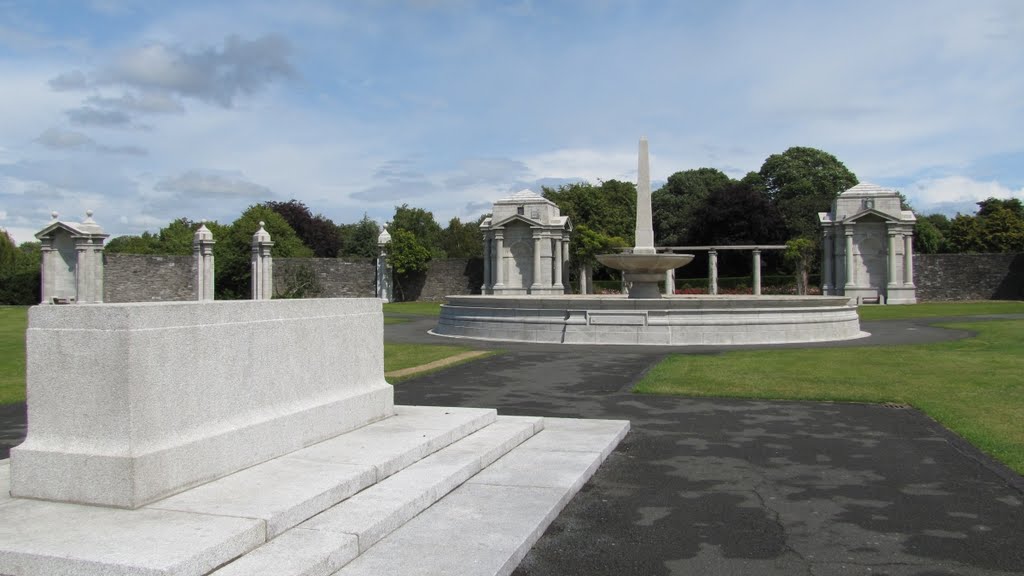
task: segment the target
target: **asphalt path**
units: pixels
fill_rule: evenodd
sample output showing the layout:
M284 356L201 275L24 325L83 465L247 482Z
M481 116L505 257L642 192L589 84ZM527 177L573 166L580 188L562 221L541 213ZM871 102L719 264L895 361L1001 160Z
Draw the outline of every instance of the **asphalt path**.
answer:
M630 419L631 432L534 546L514 575L838 575L857 574L922 576L1024 574L1024 479L987 457L921 413L907 407L854 404L698 399L632 394L632 387L652 365L669 353L713 354L739 347L558 346L450 339L429 335L434 319L412 318L409 323L385 325L386 341L468 345L480 349L500 349L505 352L396 384L396 403L492 407L504 414ZM870 337L837 343L785 347L884 346L965 338L969 331L934 327L933 323L971 318L862 322ZM25 436L25 406L0 406L0 459ZM845 367L821 366L822 370L849 370Z
M502 349L504 353L396 384L396 403L496 407L500 413L631 420L631 432L528 554L514 575L843 575L852 574L932 576L970 574L1024 574L1024 479L984 455L918 411L904 407L855 404L697 399L632 394L632 387L654 363L669 353L716 353L737 347L695 347L555 346L468 341L471 346ZM871 337L816 346L876 346L943 341L969 336L966 330L939 328L931 324L956 318L861 323ZM427 334L434 321L420 319L385 327L388 341L460 343ZM821 366L822 370L847 370L851 367Z

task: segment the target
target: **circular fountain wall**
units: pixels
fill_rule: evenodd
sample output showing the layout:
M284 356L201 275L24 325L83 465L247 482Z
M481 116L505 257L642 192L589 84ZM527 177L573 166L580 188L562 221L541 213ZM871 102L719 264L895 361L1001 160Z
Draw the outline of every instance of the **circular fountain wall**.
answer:
M564 295L559 296L446 296L436 328L431 333L444 336L525 342L542 342L576 344L718 345L739 344L771 344L844 340L868 335L861 331L856 309L847 297L811 296L674 296L659 299L629 298L622 296Z
M646 299L614 295L516 296L469 296L447 296L437 326L431 333L444 336L521 342L585 344L663 345L670 346L804 343L852 339L868 335L860 330L856 307L845 297L803 296L676 296Z

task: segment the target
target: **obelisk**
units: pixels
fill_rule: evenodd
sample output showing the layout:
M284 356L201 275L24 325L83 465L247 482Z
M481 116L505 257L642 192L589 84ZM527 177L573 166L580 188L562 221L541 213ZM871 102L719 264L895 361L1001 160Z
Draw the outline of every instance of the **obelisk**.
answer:
M650 182L650 173L648 153L648 142L645 136L640 138L639 145L636 217L635 230L634 254L652 254L656 253L654 246Z

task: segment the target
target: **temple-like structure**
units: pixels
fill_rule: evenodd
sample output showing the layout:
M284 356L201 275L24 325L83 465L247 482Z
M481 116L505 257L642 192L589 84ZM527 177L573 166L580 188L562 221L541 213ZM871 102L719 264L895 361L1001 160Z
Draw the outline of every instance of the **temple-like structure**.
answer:
M861 301L895 304L916 303L916 290L913 280L913 233L916 220L912 211L903 210L898 192L863 182L843 192L834 201L832 211L818 214L823 230L823 252L822 287L824 295L843 295Z
M34 236L41 242L42 263L41 268L41 303L97 303L103 301L103 243L108 236L92 217L93 212L89 209L83 222L60 221L56 212L52 214L54 220Z
M552 202L529 190L523 190L493 204L492 216L482 221L480 228L483 233L484 253L484 283L481 289L483 294L505 295L518 294L564 294L569 283L566 267L569 259L569 242L572 225L568 217L561 215L558 207Z

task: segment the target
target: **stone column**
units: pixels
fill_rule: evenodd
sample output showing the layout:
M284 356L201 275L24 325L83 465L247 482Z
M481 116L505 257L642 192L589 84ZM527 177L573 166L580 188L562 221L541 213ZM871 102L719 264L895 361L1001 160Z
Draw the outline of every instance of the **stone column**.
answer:
M95 298L94 302L103 302L104 298L104 264L102 252L103 250L103 238L95 238L92 247L93 271L95 275L93 285L95 292Z
M264 229L265 223L261 220L259 229L252 237L252 269L251 288L253 300L271 299L273 291L272 276L272 265L271 248L274 244L269 234Z
M913 238L912 233L907 233L903 235L904 243L904 269L903 286L910 288L916 287L913 281Z
M196 299L200 301L214 300L214 263L213 246L215 242L212 237L212 233L205 225L204 220L194 234L193 243L193 249L196 268Z
M495 280L493 288L497 289L504 288L503 255L504 248L503 243L503 230L498 230L494 232L494 278Z
M761 251L756 248L753 252L753 296L761 295Z
M533 281L530 287L531 292L543 288L542 267L542 240L541 231L535 230L533 233Z
M552 285L557 288L563 288L564 291L562 276L563 271L562 252L562 242L561 238L555 238L553 241L552 260L553 272L553 278Z
M488 294L492 287L491 271L492 267L491 261L492 255L492 245L487 233L483 233L483 247L484 259L483 282L481 289L481 294Z
M672 296L674 293L675 269L670 269L665 271L665 285L663 293L667 296Z
M54 288L55 272L53 268L55 265L55 258L59 257L53 247L53 241L52 237L43 237L41 241L41 304L48 304L52 303Z
M712 248L709 252L709 272L708 293L711 295L718 295L718 282L717 259L717 251Z
M833 241L833 237L829 231L825 231L822 238L823 248L822 271L822 295L832 295L833 281L832 275L834 254Z
M568 268L570 260L570 240L567 234L563 237L562 248L561 265L563 269L563 288L565 293L571 293L571 283L569 279Z
M853 236L854 233L852 227L846 227L844 231L845 235L845 248L846 276L844 290L855 288L854 277L854 273Z
M91 268L89 260L88 243L89 239L75 239L76 258L75 273L75 303L87 303L92 301L90 292L91 282Z
M889 273L888 286L894 288L900 285L898 278L899 268L896 256L897 231L893 229L888 229L888 269Z

